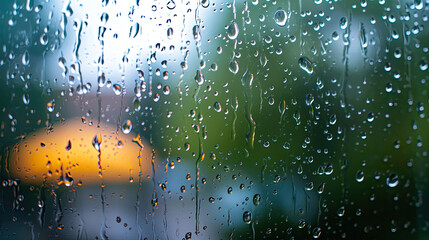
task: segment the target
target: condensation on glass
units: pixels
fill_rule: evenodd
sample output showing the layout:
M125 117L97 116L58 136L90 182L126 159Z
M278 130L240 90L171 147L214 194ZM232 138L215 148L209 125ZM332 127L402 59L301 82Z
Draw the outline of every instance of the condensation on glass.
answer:
M0 2L0 128L1 164L0 233L2 239L330 239L429 239L429 233L429 123L428 26L429 2L425 0L362 0L358 1L304 0L167 0L129 1L107 0L12 0Z

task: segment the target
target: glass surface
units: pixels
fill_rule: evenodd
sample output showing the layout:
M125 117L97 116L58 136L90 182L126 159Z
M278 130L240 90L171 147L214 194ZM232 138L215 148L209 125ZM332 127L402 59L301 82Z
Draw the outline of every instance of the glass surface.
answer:
M428 0L363 0L357 1L307 0L194 0L90 0L9 0L0 2L0 151L1 162L0 239L338 239L429 239L429 149Z

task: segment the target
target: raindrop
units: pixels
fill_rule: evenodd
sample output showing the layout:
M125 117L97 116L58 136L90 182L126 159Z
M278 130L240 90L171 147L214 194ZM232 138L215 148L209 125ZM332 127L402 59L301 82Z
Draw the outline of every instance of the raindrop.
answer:
M274 17L275 22L278 26L282 26L281 27L286 25L288 18L287 14L286 13L283 9L279 9L275 12Z
M46 33L43 33L40 37L39 42L40 40L40 42L43 46L47 45L48 41L48 37Z
M101 151L101 147L102 139L100 134L96 134L93 139L92 142L93 147L98 151L100 152Z
M367 117L367 121L369 122L373 122L375 118L375 114L373 112L369 112Z
M122 128L122 132L126 134L130 133L132 129L132 125L131 120L127 120L123 123Z
M22 63L25 67L26 66L29 64L30 60L30 56L28 51L26 50L22 56Z
M130 29L129 36L131 38L135 38L137 35L139 31L139 23L135 23Z
M71 150L72 146L71 142L69 139L66 148L65 146L66 151L67 151Z
M345 210L344 206L341 206L337 211L337 215L340 217L344 216L345 212Z
M30 103L30 97L28 93L24 93L22 97L23 102L26 106L27 105Z
M329 122L332 126L333 125L336 123L337 119L336 114L332 114L330 117Z
M318 195L319 194L322 194L325 188L325 183L324 182L320 184L317 190Z
M113 90L115 94L116 95L120 95L122 92L122 87L118 84L114 84L113 86Z
M347 18L346 17L342 17L340 20L339 24L341 29L343 29L343 30L347 28L348 24Z
M250 224L252 220L251 212L247 211L246 210L243 214L243 220L246 224Z
M47 109L49 112L53 112L55 108L55 100L52 100L48 102L47 105Z
M196 83L200 86L203 84L205 80L204 81L204 77L201 71L199 70L196 71L195 79Z
M253 203L256 207L257 206L259 205L261 201L261 197L260 194L255 194L253 198Z
M216 112L220 112L221 110L221 104L220 103L216 101L214 104L214 109Z
M239 66L237 62L238 61L232 60L229 64L229 71L234 74L238 74L237 73L239 69Z
M312 237L316 239L318 239L321 235L322 230L321 229L320 227L315 227L312 232Z
M313 64L307 57L303 56L304 57L300 57L298 61L299 67L306 72L311 75L313 72Z
M206 8L210 5L210 1L208 0L201 0L201 5L205 8Z
M168 28L167 31L167 35L168 39L171 39L173 35L173 28Z
M228 26L227 30L227 34L229 38L229 39L234 40L238 37L239 31L237 23L233 22Z
M355 178L357 182L361 182L363 181L365 176L364 177L364 172L362 170L358 170L356 173L356 178Z
M393 173L386 179L386 183L389 187L393 188L396 187L399 183L399 176L397 174Z
M170 10L174 9L176 6L175 2L172 0L170 0L167 4L167 8Z

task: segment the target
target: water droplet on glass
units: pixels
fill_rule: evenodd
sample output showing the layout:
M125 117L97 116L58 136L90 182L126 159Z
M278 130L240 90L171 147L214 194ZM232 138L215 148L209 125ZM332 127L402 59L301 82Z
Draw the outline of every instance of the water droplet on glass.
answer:
M369 112L367 117L367 121L369 122L373 122L375 118L375 114L373 112Z
M279 26L285 26L287 22L288 18L287 14L283 9L279 9L275 12L274 17L275 23Z
M206 8L210 5L210 1L208 0L201 0L201 5L205 8Z
M49 112L53 112L55 108L55 100L52 100L48 102L47 105L47 109Z
M22 97L23 102L26 106L27 105L30 103L30 97L28 93L24 93Z
M361 182L363 181L365 176L364 177L364 172L362 170L358 170L356 173L356 180L357 182Z
M132 129L132 125L131 120L127 120L123 123L122 128L122 132L126 134L130 133Z
M173 10L176 6L175 2L172 0L171 0L167 3L167 7L169 10Z
M129 36L131 38L135 38L137 35L139 31L139 23L135 23L130 29Z
M72 146L71 142L69 139L68 142L65 148L67 152L68 151L71 150Z
M173 28L168 28L167 31L167 36L170 40L173 36Z
M312 237L316 239L317 239L321 236L322 230L320 227L315 227L312 232Z
M43 46L47 45L48 41L48 37L46 33L43 33L40 37L39 42L40 40L40 42Z
M115 94L116 95L120 95L122 92L122 87L118 84L113 84L112 88Z
M345 210L344 206L341 206L337 211L337 215L340 217L344 216L345 212Z
M239 29L237 23L233 22L228 26L227 30L227 34L229 39L234 40L238 37L239 31Z
M238 65L237 61L233 60L229 63L229 71L234 74L236 74L237 73L239 69L239 65Z
M298 61L299 67L303 70L309 74L312 74L313 72L313 64L307 57L303 56L304 57L300 57Z
M346 17L342 17L340 20L339 24L341 29L343 29L343 30L347 28L348 22Z
M243 214L243 220L246 224L250 224L252 220L251 212L247 211L246 210Z
M257 206L259 205L261 201L261 197L260 194L255 194L253 198L253 203L256 207Z
M30 60L30 56L28 51L27 50L23 53L22 58L22 63L25 67L26 66L29 64Z
M204 81L204 77L201 71L199 70L196 71L195 79L196 83L200 86L203 84L205 80Z
M216 101L214 104L214 109L216 112L220 112L221 110L221 104L220 103Z
M393 173L386 179L386 181L387 185L392 188L396 187L399 183L399 176L397 174Z
M102 139L100 134L96 134L93 139L92 142L92 144L95 149L100 152L101 148Z

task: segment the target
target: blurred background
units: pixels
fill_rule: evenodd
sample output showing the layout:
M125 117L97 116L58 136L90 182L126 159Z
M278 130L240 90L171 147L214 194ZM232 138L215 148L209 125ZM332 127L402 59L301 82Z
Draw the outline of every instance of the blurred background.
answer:
M428 37L429 2L425 0L296 1L240 0L223 1L213 0L88 1L78 0L13 0L0 2L0 94L0 128L1 166L0 233L3 239L327 239L429 239L429 198Z

